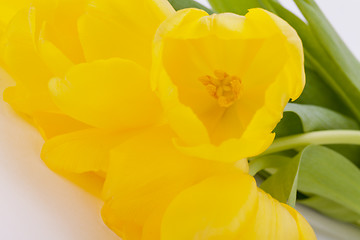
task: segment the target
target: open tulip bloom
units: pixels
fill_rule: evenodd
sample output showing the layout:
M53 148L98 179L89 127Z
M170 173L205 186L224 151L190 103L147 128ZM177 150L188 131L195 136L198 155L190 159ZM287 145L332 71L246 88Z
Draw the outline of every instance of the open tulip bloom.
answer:
M103 185L100 196L104 201L102 216L105 223L124 240L236 240L241 239L306 240L317 239L308 222L293 208L297 190L310 197L307 205L317 208L316 201L327 201L340 208L339 201L307 184L317 172L310 172L312 163L305 159L312 151L338 154L332 150L318 146L303 147L310 143L327 144L342 143L324 141L327 131L306 140L289 136L297 133L288 128L287 117L278 124L284 115L284 110L295 112L302 119L309 115L296 103L286 104L299 98L305 87L305 75L303 45L295 29L275 14L274 8L252 8L244 17L233 13L209 14L210 10L192 1L187 2L159 0L54 0L14 1L0 0L0 63L17 84L4 90L4 99L13 109L37 128L46 141L40 156L50 168L62 174L89 174ZM318 106L320 114L329 111L337 117L337 123L347 120L349 128L357 126L356 120L350 118L358 112L349 105L350 117ZM353 140L344 143L357 144L359 133L339 131L344 140L350 134ZM315 124L310 126L302 122L304 132L323 130ZM257 172L266 179L260 189L256 184L254 176ZM220 0L213 0L212 5L220 12L237 12L219 7ZM358 214L359 207L346 200L351 212ZM285 11L276 1L264 1L269 5ZM359 179L360 173L351 169L352 177ZM270 147L277 132L281 137ZM94 188L90 179L85 189ZM355 167L347 162L341 166ZM352 222L360 220L354 217Z

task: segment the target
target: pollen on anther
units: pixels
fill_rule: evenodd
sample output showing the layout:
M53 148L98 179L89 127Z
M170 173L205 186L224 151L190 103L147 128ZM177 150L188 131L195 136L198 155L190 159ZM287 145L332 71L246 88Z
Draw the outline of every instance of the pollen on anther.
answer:
M208 93L217 100L219 106L224 107L228 107L232 105L236 101L240 98L242 83L240 78L236 76L231 76L225 72L220 70L214 71L214 76L207 75L199 77L199 81L204 85Z

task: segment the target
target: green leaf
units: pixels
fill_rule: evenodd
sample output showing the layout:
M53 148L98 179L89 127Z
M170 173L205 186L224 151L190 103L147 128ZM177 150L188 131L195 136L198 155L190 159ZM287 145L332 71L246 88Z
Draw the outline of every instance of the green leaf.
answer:
M345 145L339 144L341 145L325 145L329 148L339 153L351 161L357 166L360 167L360 149L359 145Z
M328 56L325 50L314 35L309 25L290 11L285 8L276 0L268 0L268 4L271 5L272 12L282 18L286 21L296 30L302 41L304 46L305 56L307 56L306 61L307 66L316 71L316 67L311 63L309 58L319 60L321 60L321 65L328 66L332 64L333 68L335 64L332 61L328 59Z
M313 54L315 53L317 58L318 57L324 57L326 54L325 50L322 47L318 42L316 38L313 34L309 26L302 20L294 14L285 8L276 0L270 0L268 1L272 8L274 13L285 20L296 30L302 41L306 50Z
M313 208L322 213L332 218L339 219L337 220L353 223L360 223L360 215L354 212L335 202L322 197L316 196L315 196L302 200L298 200L298 202L307 206Z
M340 129L359 129L358 124L352 119L348 117L336 112L319 106L300 104L293 103L289 103L285 109L284 117L278 125L275 130L277 137L282 137L297 134L304 132L308 132L325 130Z
M336 95L335 99L331 101L330 100L328 105L333 102L340 100L333 106L338 108L338 105L347 105L342 109L324 106L348 115L348 110L351 110L351 114L358 120L360 121L360 108L356 103L359 99L359 95L355 89L352 89L352 84L350 78L346 73L329 55L324 47L323 43L319 41L316 34L310 26L285 8L276 0L268 0L269 3L273 12L288 22L296 30L303 42L305 58L305 65L307 69L307 78L309 82L309 69L316 74L318 79L328 86L324 89L326 92L326 88L331 88ZM326 95L321 89L317 89L321 91L316 93L321 97ZM315 98L314 102L307 102L316 105L317 100ZM310 74L311 79L315 74ZM306 88L305 93L306 95Z
M286 9L276 0L269 0L274 13L280 16L296 29L303 42L305 53L305 59L307 83L301 96L295 103L315 105L330 109L358 120L359 116L355 114L358 111L354 105L352 98L348 96L346 89L342 89L338 82L350 81L344 71L331 58L308 24ZM301 133L302 124L297 114L291 112L287 112L276 130L277 137L281 137ZM331 145L329 147L335 150L349 159L360 167L360 147L351 145Z
M270 168L279 168L285 165L292 160L291 159L291 158L285 156L279 155L267 155L265 156L256 158L250 161L249 166L250 171L249 172L250 175L254 176L259 172L262 170Z
M201 9L205 11L210 14L213 14L214 12L214 11L193 0L169 0L170 4L174 7L175 10L179 10L187 8L196 8Z
M307 69L311 69L317 73L321 78L321 80L327 84L327 86L331 88L341 100L341 104L346 104L346 110L351 110L351 115L355 117L360 122L360 108L356 102L360 100L360 96L358 91L352 86L351 80L339 66L326 54L324 56L318 52L322 52L320 50L316 51L310 51L306 45L304 50L305 58L305 65ZM321 90L318 94L322 94Z
M297 114L292 112L284 112L283 118L282 119L278 124L274 130L276 134L276 138L279 138L298 134L303 133L303 129L302 125L301 120Z
M354 120L343 115L328 109L317 106L300 104L289 103L285 108L285 112L292 112L297 114L301 119L304 132L318 131L322 130L341 129L359 129L358 124Z
M300 154L295 157L287 160L289 161L275 173L268 178L262 183L260 187L265 191L281 202L286 203L293 207L295 206L297 189L297 182L299 169L299 165L301 160L301 156Z
M360 215L360 170L350 161L341 155L334 151L322 146L311 145L307 147L302 151L301 158L301 164L299 173L298 190L308 195L315 195L332 201Z
M320 64L322 66L316 66L322 71L326 71L328 74L328 81L337 92L346 102L356 116L359 121L360 119L360 105L356 103L360 102L360 64L341 39L320 9L313 0L294 0L305 17L306 18L313 33L316 38L326 51L328 58L322 58L323 60L330 59L338 66L333 68L330 65ZM314 64L320 63L321 57L316 59L312 59ZM330 79L335 79L335 83L334 81Z
M306 83L305 88L300 98L295 101L295 103L315 105L329 109L343 114L349 116L353 116L351 112L347 106L335 91L330 87L326 83L322 77L315 71L307 67L306 70Z
M339 65L349 76L353 81L354 85L360 90L360 63L352 53L340 37L317 5L314 0L295 0L295 2L309 23L310 26L318 40L332 57Z
M230 12L235 13L241 15L245 15L250 8L262 7L259 0L209 0L209 2L214 9L218 12L221 13L226 12Z

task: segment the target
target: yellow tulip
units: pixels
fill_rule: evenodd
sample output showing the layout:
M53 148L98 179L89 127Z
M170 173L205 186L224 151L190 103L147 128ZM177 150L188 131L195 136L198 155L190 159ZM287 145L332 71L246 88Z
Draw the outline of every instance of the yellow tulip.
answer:
M0 49L1 66L5 68L16 82L16 86L7 88L3 97L15 110L30 117L47 141L41 156L50 168L74 173L95 172L102 175L106 172L108 153L110 149L143 126L155 123L161 119L161 107L155 95L150 88L151 42L158 26L167 16L175 12L166 0L121 1L113 0L95 0L90 3L85 0L74 1L64 0L33 0L30 8L25 7L15 15L1 38ZM134 13L142 16L140 20Z
M166 17L174 12L170 4L164 0L120 1L114 0L95 0L90 2L86 0L71 1L67 0L33 0L30 8L25 8L16 14L0 40L0 57L4 67L16 82L16 86L8 88L4 93L4 99L16 110L30 117L46 139L70 132L96 127L119 130L138 127L158 121L161 110L159 103L149 86L149 74L151 62L151 43L157 27ZM137 14L143 16L138 19ZM84 83L88 88L83 88ZM129 102L133 107L129 108Z
M157 28L162 21L174 11L169 3L164 0L144 0L140 1L94 0L87 8L86 13L78 20L78 31L79 37L87 63L77 65L69 69L62 78L55 78L50 81L49 86L55 103L62 111L74 118L91 126L103 129L124 130L153 124L159 121L162 111L158 100L151 90L149 76L151 61L151 43Z
M83 59L79 39L74 33L76 32L76 21L84 9L85 6L84 1L77 1L73 2L52 0L48 1L42 1L32 1L31 7L23 8L18 11L7 27L0 41L0 57L3 63L2 66L11 76L16 81L16 86L7 88L4 93L4 100L8 102L17 111L28 116L39 129L45 138L49 138L61 134L89 127L85 124L80 122L62 113L53 102L51 95L48 89L48 81L53 77L64 73L69 67L73 65L75 60ZM72 12L67 10L72 8ZM57 38L61 35L61 39Z
M104 196L105 204L102 214L106 224L125 240L208 240L212 239L227 240L245 239L250 240L294 240L298 239L307 240L316 239L313 231L304 218L292 208L280 203L267 194L257 188L255 181L247 172L247 162L243 160L235 164L206 160L181 154L171 142L173 134L167 125L142 132L119 146L111 152L111 159L108 173L104 188Z
M283 109L290 99L294 100L299 97L304 87L305 82L304 73L302 44L295 30L282 20L269 12L259 9L252 9L245 17L232 14L215 14L210 16L202 10L190 9L180 11L161 25L155 38L153 55L154 63L152 78L152 83L160 98L169 123L177 134L176 144L184 152L191 155L219 161L233 161L260 154L272 143L274 136L273 130L282 117Z

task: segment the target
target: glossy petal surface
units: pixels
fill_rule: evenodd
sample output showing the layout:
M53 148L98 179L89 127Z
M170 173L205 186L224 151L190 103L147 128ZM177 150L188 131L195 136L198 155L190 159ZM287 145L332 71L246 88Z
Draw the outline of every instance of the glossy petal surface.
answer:
M67 172L76 173L84 173L88 172L103 173L107 173L109 162L109 154L111 149L131 136L134 132L122 132L106 131L98 129L85 129L87 130L78 131L58 136L47 140L42 150L42 158L50 168Z

